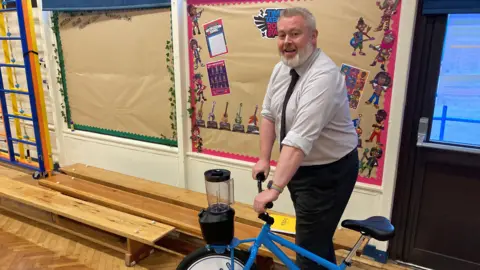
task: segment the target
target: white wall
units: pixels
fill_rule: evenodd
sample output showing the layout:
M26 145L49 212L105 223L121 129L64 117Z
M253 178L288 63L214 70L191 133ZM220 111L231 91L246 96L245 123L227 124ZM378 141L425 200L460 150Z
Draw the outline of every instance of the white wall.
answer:
M251 204L256 193L256 184L251 178L250 168L253 164L235 160L229 160L191 152L189 137L190 128L186 104L187 83L187 60L186 31L185 1L172 0L172 17L175 51L176 87L179 147L175 148L79 131L71 131L66 128L58 113L53 116L55 123L55 131L58 138L58 148L61 149L58 156L61 167L78 162L160 182L187 188L204 193L203 171L213 168L225 168L231 170L235 179L235 200ZM403 0L398 45L388 136L387 141L383 183L381 187L358 183L343 217L361 219L374 215L390 216L395 179L404 103L408 73L408 67L416 6L416 0ZM49 15L45 12L42 17L44 37L50 71L58 70L53 59L52 46L55 42L50 29ZM275 210L294 214L287 190L275 204ZM57 88L50 93L53 106L59 108L61 97ZM386 250L386 243L371 242L382 250ZM55 80L54 73L50 73L51 79Z

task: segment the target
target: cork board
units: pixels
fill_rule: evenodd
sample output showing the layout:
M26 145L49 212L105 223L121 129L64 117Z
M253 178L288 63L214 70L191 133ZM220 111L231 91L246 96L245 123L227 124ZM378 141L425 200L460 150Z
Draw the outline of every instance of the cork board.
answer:
M65 77L71 119L75 128L82 127L89 131L108 131L107 134L116 135L139 139L165 138L175 140L170 115L172 109L169 90L173 85L168 68L166 43L171 40L171 32L170 9L149 9L124 11L59 13L58 26L64 63Z
M279 60L276 44L276 20L279 14L279 10L288 7L299 6L307 8L315 15L319 32L318 46L337 63L339 69L345 76L352 120L359 135L359 154L361 159L359 181L381 186L381 181L388 125L389 108L394 69L400 5L399 0L390 0L378 2L366 0L329 1L325 0L250 2L224 3L220 1L190 0L187 9L189 15L190 82L192 95L191 104L195 109L192 119L194 151L252 162L258 161L260 139L258 131L261 120L260 111L270 75L274 66ZM273 147L272 166L280 154L277 142ZM364 46L361 52L359 44ZM200 150L198 142L202 143Z

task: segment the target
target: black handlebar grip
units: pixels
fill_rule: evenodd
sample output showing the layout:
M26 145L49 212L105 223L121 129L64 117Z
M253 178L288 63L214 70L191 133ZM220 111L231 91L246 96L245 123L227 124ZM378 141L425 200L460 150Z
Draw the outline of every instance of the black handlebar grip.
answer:
M266 180L264 172L259 172L258 174L257 172L256 178L257 180L262 181L262 182Z
M263 213L258 216L258 217L262 220L266 222L266 223L270 225L274 224L274 218L265 213Z

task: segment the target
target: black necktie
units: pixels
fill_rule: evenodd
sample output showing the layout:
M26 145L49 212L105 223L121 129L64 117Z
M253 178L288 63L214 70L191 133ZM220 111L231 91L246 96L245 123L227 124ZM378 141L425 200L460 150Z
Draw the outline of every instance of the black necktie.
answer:
M292 76L291 81L287 91L285 95L282 111L281 129L280 134L280 150L282 149L282 145L281 143L285 137L286 135L286 129L285 125L286 119L286 108L289 100L293 92L293 90L298 80L299 76L297 72L293 69L291 69L290 72L291 78Z

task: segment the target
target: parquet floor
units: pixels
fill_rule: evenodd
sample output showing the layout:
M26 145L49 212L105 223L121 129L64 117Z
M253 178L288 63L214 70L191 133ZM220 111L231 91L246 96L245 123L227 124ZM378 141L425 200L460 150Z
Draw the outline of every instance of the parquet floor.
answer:
M149 257L134 267L125 267L123 254L119 253L82 239L24 218L0 209L0 270L35 269L103 269L107 270L114 269L159 269L166 270L175 269L179 262L182 258L178 256L161 251L157 251Z

